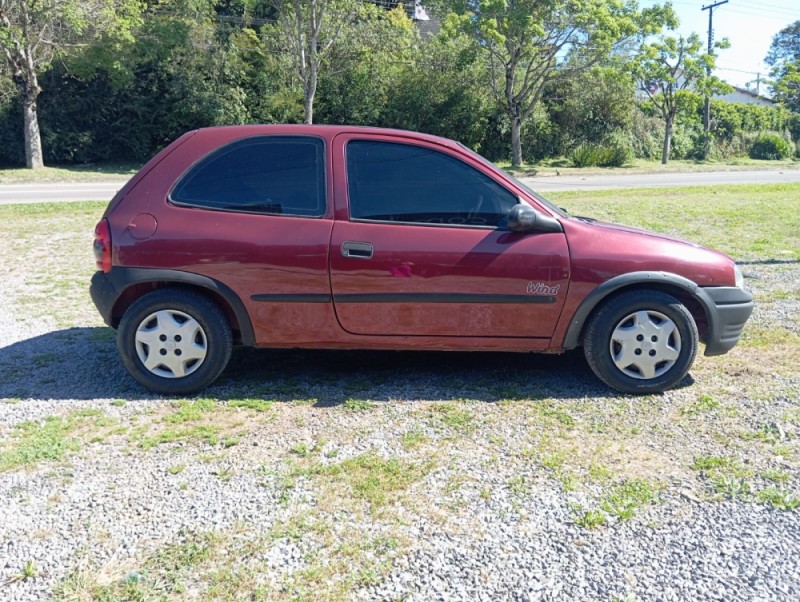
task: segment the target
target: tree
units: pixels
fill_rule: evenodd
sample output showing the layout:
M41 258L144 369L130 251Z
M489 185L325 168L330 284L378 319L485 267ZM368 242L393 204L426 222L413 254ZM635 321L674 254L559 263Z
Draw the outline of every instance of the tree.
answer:
M98 36L104 31L125 36L139 19L141 7L137 0L0 0L0 49L12 81L22 102L26 166L35 169L43 166L43 155L37 109L37 102L40 92L39 77L42 71L47 69L55 58Z
M772 88L775 99L791 111L800 113L800 61L785 66L783 71L773 84Z
M772 90L776 99L792 111L800 112L800 21L796 21L782 30L774 36L770 49L765 59L766 63L772 66L771 75L773 79Z
M376 9L373 5L368 6L357 0L275 0L275 5L280 15L275 28L280 49L292 57L295 72L302 85L304 102L304 122L308 124L313 122L314 101L323 64L331 49L337 44L344 29L352 26L371 9Z
M800 61L800 20L788 26L783 29L774 36L769 51L764 61L771 66L787 62L795 62Z
M714 55L702 52L703 44L697 34L691 34L688 38L680 37L661 36L654 42L642 45L637 58L634 62L634 74L638 80L640 89L649 97L653 105L659 112L665 124L662 157L662 164L667 164L669 159L675 118L685 103L692 101L694 95L684 93L688 91L709 96L730 92L732 88L714 76L708 74L714 66ZM716 44L718 48L727 47L727 39Z
M384 125L387 109L396 103L400 90L404 68L413 60L414 52L420 40L419 33L401 6L388 10L370 5L368 17L349 27L343 29L339 42L332 49L326 60L319 86L319 106L315 111L325 123L346 124Z
M564 81L548 87L543 102L552 121L562 133L565 140L573 146L581 143L604 144L615 134L629 131L636 106L636 87L627 64L618 65L597 67L585 73L579 78Z
M620 49L637 35L655 33L666 23L674 23L674 13L671 8L658 6L638 11L635 4L616 0L443 0L454 13L447 18L446 27L467 32L478 46L488 52L489 82L496 101L510 121L512 164L518 167L522 161L521 129L524 123L530 118L549 83L570 78L594 66L616 49Z

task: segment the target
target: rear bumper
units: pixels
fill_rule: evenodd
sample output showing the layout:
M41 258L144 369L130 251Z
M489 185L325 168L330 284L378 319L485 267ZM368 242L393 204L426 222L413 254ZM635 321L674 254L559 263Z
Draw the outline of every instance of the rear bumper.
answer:
M745 324L753 311L754 304L752 295L745 290L737 287L710 287L699 289L705 297L709 320L709 331L707 337L705 352L706 357L725 354L737 344Z
M112 282L107 273L99 271L92 276L90 290L90 295L102 318L107 325L114 327L112 323L112 312L114 304L119 296L119 292Z

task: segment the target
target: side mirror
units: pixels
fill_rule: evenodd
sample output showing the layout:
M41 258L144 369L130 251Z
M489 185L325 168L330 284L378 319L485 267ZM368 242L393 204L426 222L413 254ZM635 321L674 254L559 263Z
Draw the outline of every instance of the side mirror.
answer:
M560 222L555 218L539 213L526 203L519 203L512 207L507 216L505 222L505 226L510 230L516 232L526 232L530 231L547 232L563 232L563 228Z
M523 232L532 230L536 224L537 218L537 212L531 207L523 202L512 207L507 217L507 225L508 229L517 232Z

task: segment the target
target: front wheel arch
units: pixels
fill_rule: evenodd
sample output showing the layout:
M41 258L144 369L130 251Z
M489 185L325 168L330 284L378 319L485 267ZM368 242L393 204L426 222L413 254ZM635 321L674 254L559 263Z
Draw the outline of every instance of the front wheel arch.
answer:
M659 291L672 296L679 300L691 314L697 327L700 341L704 342L714 327L712 312L708 309L713 304L702 288L692 281L679 275L667 272L658 272L642 271L623 274L610 279L597 286L582 302L573 315L563 339L561 347L566 350L578 347L584 343L587 328L593 318L603 305L619 295L638 290Z

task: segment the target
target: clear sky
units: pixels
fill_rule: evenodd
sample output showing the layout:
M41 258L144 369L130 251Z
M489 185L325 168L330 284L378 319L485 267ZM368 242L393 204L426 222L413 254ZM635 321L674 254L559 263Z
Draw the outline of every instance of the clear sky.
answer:
M731 44L730 48L719 51L716 75L731 84L741 87L749 86L754 90L759 72L762 79L769 76L769 66L763 63L774 35L788 25L800 19L800 0L729 0L729 2L713 9L713 26L715 39L728 38ZM702 7L713 4L716 0L673 0L672 4L680 20L679 32L686 36L694 32L698 33L705 44L707 40L708 20L708 10L702 11ZM640 6L651 6L658 3L654 0L640 0ZM769 92L762 83L760 92L765 95Z

